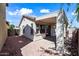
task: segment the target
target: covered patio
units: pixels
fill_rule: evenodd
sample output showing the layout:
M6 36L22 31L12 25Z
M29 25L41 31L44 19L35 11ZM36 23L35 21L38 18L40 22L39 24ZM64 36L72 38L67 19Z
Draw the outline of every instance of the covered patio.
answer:
M43 16L37 17L35 23L36 21L37 27L38 29L39 27L38 32L38 33L42 34L43 32L44 37L51 36L56 36L56 50L63 54L64 54L64 40L66 37L66 31L68 23L67 20L68 20L65 13L63 9L58 11L57 11L50 14L48 14ZM44 30L42 30L43 27Z
M36 33L40 32L38 33L43 34L46 36L57 36L55 35L56 23L56 16L51 17L53 16L51 15L46 15L48 16L44 16L37 18L35 22L36 22L38 32ZM41 19L40 20L40 18L41 18Z

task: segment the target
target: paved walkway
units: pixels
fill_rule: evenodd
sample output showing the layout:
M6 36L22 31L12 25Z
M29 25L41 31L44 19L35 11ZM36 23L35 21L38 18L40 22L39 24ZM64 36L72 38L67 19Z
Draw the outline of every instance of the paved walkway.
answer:
M26 45L22 48L21 49L22 53L21 51L22 55L27 56L25 55L30 56L39 56L52 55L50 53L46 53L45 50L48 50L49 47L50 49L53 48L54 48L54 43L47 40L42 39L42 40L35 41L30 43L27 45Z
M55 39L54 41L55 38L50 37L52 38L48 37L44 39L42 39L35 41L32 42L27 45L25 45L22 49L21 47L21 52L23 56L56 56L60 55L55 49L55 42L54 44ZM48 40L47 41L47 39L48 39ZM51 41L51 39L52 39L52 40Z

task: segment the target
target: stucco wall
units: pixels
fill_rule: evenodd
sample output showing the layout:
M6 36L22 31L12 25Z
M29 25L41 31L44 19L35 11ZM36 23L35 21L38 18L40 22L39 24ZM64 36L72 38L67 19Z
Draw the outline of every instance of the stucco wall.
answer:
M32 21L25 18L23 18L23 20L20 26L20 35L23 35L27 37L28 38L29 38L33 40L34 36L34 35L36 31L36 26L35 22ZM33 29L34 32L34 34L31 34L31 29ZM32 27L31 24L33 24L33 28ZM24 29L25 30L23 30L23 29ZM23 32L24 31L24 34Z
M6 4L1 4L0 2L0 51L6 39L7 35L7 30L6 23L5 18L6 20L5 14L6 16L5 11L6 9L5 8Z

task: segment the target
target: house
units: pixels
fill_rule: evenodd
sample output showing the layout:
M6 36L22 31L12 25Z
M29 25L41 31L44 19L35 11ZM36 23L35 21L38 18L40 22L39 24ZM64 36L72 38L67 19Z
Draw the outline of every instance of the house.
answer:
M20 35L23 35L26 36L28 38L32 39L33 41L38 40L44 37L46 37L46 36L56 36L56 22L57 22L57 17L59 16L59 13L60 11L57 11L45 15L47 15L39 16L39 17L32 17L32 16L23 16L20 22L19 27L20 27ZM64 15L65 15L64 17L65 17L64 22L65 25L68 25L67 18L64 12ZM65 35L66 33L64 34L64 36L67 36ZM65 29L65 26L64 26L64 29ZM65 32L65 31L64 31ZM39 38L40 37L40 38Z
M23 16L19 25L20 29L20 35L23 35L28 38L34 41L36 41L44 38L48 36L56 37L56 50L61 51L59 52L63 54L64 52L64 40L66 37L66 32L68 24L67 20L68 20L66 15L63 9L61 9L61 10L53 12L50 13L42 16L37 17L27 16Z
M7 37L7 28L6 19L5 21L6 17L6 4L4 3L0 3L0 51L3 46Z
M23 16L19 25L20 29L20 36L23 35L27 37L27 38L34 39L34 34L36 31L36 29L35 18L30 16ZM33 26L33 27L32 28L32 26Z

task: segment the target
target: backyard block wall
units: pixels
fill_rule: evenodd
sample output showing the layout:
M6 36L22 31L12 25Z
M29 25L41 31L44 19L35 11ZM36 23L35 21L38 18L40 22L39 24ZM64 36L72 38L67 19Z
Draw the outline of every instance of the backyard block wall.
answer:
M3 46L5 42L7 35L7 27L5 19L6 19L5 15L7 14L5 14L6 8L5 10L6 4L0 3L0 51Z

